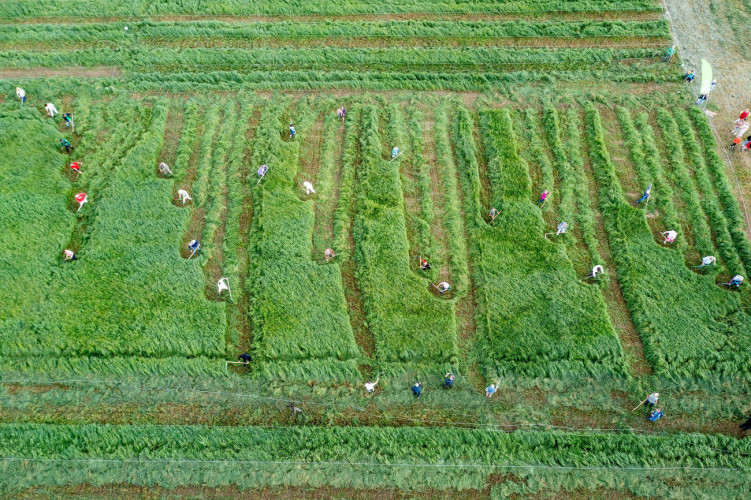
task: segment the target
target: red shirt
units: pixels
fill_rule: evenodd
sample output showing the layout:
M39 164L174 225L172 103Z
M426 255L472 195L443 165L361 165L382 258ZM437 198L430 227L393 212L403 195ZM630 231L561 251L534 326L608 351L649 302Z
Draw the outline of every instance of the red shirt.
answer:
M740 115L740 119L744 119L748 117L749 116L749 112L747 111L743 111Z
M70 164L70 168L74 169L75 170L80 170L80 166L79 162L74 162Z

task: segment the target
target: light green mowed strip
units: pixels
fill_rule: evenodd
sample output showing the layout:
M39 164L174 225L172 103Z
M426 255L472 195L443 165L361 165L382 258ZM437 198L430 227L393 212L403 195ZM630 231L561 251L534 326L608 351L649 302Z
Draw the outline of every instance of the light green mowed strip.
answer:
M0 457L31 458L27 461L0 460L0 474L4 476L0 492L11 493L32 485L119 484L170 488L198 484L210 486L235 485L246 488L271 485L328 486L352 488L460 489L483 489L493 473L533 476L535 472L560 473L590 468L591 479L601 472L653 481L664 487L666 481L682 487L682 479L696 473L705 480L721 480L732 473L731 486L750 487L751 449L746 441L723 436L604 434L573 435L550 431L542 432L422 428L333 427L263 428L214 428L199 426L129 426L4 424L0 426ZM524 481L506 481L506 487L524 488ZM592 479L589 488L601 480Z
M10 340L18 340L20 332L28 332L32 316L42 307L47 293L54 293L53 281L61 272L62 251L70 236L74 223L74 215L66 209L69 185L62 174L66 158L57 153L55 145L60 137L52 121L46 120L33 108L18 109L16 103L11 106L4 106L0 111L0 201L2 205L0 212L0 283L0 345Z
M698 275L687 268L680 252L675 249L660 247L655 240L642 211L627 204L606 146L599 112L591 103L586 106L586 129L594 173L599 186L599 200L625 300L629 307L634 324L642 339L646 358L652 365L656 373L697 376L716 373L737 375L750 372L751 320L740 308L740 296L716 286L712 277Z
M509 110L483 112L480 116L483 141L492 191L492 205L501 212L492 226L482 219L479 198L479 173L471 131L472 123L466 110L461 109L456 122L457 140L467 211L467 221L475 264L475 283L478 300L478 355L488 377L509 372L543 375L554 373L623 372L623 353L598 288L584 285L575 274L561 241L568 235L543 237L544 232L555 232L555 228L545 227L540 210L533 204L528 167L519 155Z
M315 262L311 260L311 242L314 220L312 201L303 201L298 198L299 187L295 184L300 158L300 142L305 134L310 132L311 120L297 121L298 133L296 141L283 142L279 135L287 132L280 118L282 106L276 101L263 110L253 146L251 174L248 181L253 187L254 218L253 223L249 291L251 298L251 318L253 322L253 351L258 357L257 371L271 377L287 379L356 379L358 375L356 361L360 354L348 319L345 298L338 264ZM263 163L270 167L262 182L257 183L256 169Z
M390 161L382 158L382 145L378 129L378 115L374 106L365 106L362 111L361 145L362 159L358 174L356 212L354 227L358 282L362 291L369 329L373 333L379 367L387 371L402 371L409 365L422 365L440 372L456 362L457 353L455 307L452 301L433 296L429 290L430 284L426 279L417 277L411 270L401 181L399 175L400 159Z
M132 126L144 127L135 145L126 152L114 170L103 174L111 178L107 186L90 198L83 210L90 212L93 220L88 239L76 262L66 264L50 278L51 291L44 302L13 329L3 332L2 352L6 355L46 354L51 355L128 355L162 357L174 355L216 356L224 354L224 306L208 302L203 295L203 276L198 261L186 262L178 253L186 213L171 204L171 182L155 177L154 168L162 143L167 113L166 101L155 101L146 121ZM63 249L55 248L55 255Z

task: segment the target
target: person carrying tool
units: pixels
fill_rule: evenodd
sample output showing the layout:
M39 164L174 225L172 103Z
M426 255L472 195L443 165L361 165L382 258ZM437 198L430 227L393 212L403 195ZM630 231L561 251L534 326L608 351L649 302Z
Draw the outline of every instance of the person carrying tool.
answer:
M291 411L292 417L295 418L299 412L300 415L301 414L303 413L303 410L295 405L294 403L290 403L289 407Z
M313 186L311 182L307 181L303 181L303 187L306 191L306 195L315 194L315 191Z
M673 46L668 48L662 60L664 62L669 63L671 59L675 53L676 49L674 44Z
M592 269L592 270L591 274L586 277L589 278L594 279L596 278L598 274L600 274L604 273L604 269L602 265L595 265Z
M189 251L192 253L188 259L190 259L196 253L201 250L200 244L197 239L192 239L194 240L189 241L187 246Z
M446 389L452 389L454 380L455 378L453 374L449 372L444 377L444 381L443 388Z
M538 201L538 204L544 205L550 193L546 190L545 190L541 193L540 198Z
M645 405L645 407L650 407L650 408L655 406L657 402L659 397L659 393L651 393L646 400Z
M158 170L161 174L165 176L169 175L173 175L173 173L168 165L164 162L160 162L158 165Z
M331 259L335 258L335 252L330 248L326 248L324 252L325 262L329 262Z
M65 249L63 253L64 255L64 261L70 261L77 260L77 258L74 252L68 249Z
M728 288L738 289L741 285L743 283L744 279L742 275L735 275L730 281L730 282L726 284L730 287Z
M58 111L54 104L50 102L49 102L45 105L45 109L49 117L54 117L56 113L58 115Z
M392 150L392 157L391 155L392 160L394 159L401 154L401 150L396 146L394 146Z
M82 192L77 194L76 194L74 198L79 203L79 207L77 211L77 212L81 210L84 204L88 202L88 198L86 193Z
M178 192L178 197L177 201L178 201L182 202L183 206L187 201L192 201L192 198L187 191L183 189L179 189Z
M248 365L252 359L250 355L246 352L238 356L238 360L242 363L246 365Z
M429 263L427 260L420 257L419 260L419 267L424 271L430 270L431 268L430 264Z
M668 243L672 244L675 240L678 234L675 230L669 230L661 233L664 238L665 238L663 244L668 244Z
M493 384L489 385L491 386L486 387L485 391L485 395L487 398L491 398L496 392L497 391L497 387Z
M557 230L556 235L564 234L566 233L568 228L568 224L564 221L557 226Z
M379 376L378 376L375 382L369 382L364 384L365 388L368 393L373 393L379 381Z
M60 149L61 153L64 149L66 153L70 153L70 151L75 149L75 147L65 138L59 140Z
M439 291L441 296L442 296L444 292L448 291L450 289L450 285L446 282L440 282L437 288Z
M491 220L490 221L491 224L494 221L498 214L498 210L494 207L490 209L489 215Z
M416 382L412 387L412 391L417 400L421 398L422 385L421 382Z
M259 178L259 183L265 176L269 169L268 165L264 164L262 165L261 165L257 171L257 174Z
M637 205L641 203L641 202L648 201L651 195L651 193L652 183L650 183L648 187L644 192L641 198L636 201Z
M702 258L702 264L698 266L693 266L698 269L702 269L705 267L711 266L715 264L717 259L713 256L706 256Z

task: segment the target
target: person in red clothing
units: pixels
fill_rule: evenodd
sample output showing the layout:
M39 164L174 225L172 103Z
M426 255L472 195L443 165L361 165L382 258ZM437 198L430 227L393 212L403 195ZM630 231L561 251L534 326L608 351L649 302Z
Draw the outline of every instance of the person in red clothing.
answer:
M741 120L745 120L751 113L751 112L749 109L745 109L745 110L741 112L740 117Z
M72 162L69 166L71 169L78 173L79 171L80 173L80 163L78 162Z

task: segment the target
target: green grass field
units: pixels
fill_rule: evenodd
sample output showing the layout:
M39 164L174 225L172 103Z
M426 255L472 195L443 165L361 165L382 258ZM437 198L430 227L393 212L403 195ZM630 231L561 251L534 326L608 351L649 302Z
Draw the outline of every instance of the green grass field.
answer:
M748 415L751 366L751 294L722 285L751 269L751 250L745 216L710 123L680 87L680 54L667 64L660 59L673 40L660 3L652 0L320 2L258 4L216 0L122 4L89 0L66 6L45 0L0 2L0 148L0 235L0 437L0 493L9 497L231 496L381 498L742 498L751 485L751 449L736 424ZM638 403L657 390L665 417L652 424ZM44 112L47 101L74 115L75 132ZM245 351L254 358L248 366L226 363ZM448 371L457 375L453 390L440 388ZM716 266L696 269L704 255L715 255ZM218 279L226 277L232 292L217 293ZM379 378L375 394L367 394L362 383ZM667 229L679 233L673 245L662 242ZM419 401L409 389L417 380L424 384ZM57 146L63 137L76 147L68 154ZM587 277L596 264L606 269L596 280ZM635 203L651 183L650 203ZM483 395L489 383L500 388L490 400ZM193 200L181 204L177 190L188 190ZM19 85L27 91L25 105L14 96ZM173 176L159 173L159 162L169 163ZM194 238L202 245L194 256L187 245ZM75 251L76 261L63 260L64 249ZM74 196L89 195L80 212ZM67 166L79 160L80 176Z

